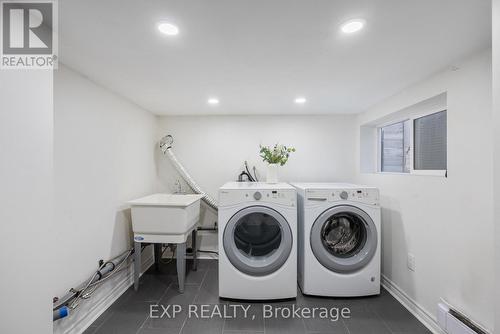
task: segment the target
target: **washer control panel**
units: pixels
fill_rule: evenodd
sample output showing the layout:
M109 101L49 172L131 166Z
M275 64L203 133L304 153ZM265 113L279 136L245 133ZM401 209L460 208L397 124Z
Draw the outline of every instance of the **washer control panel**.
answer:
M310 204L321 202L330 202L349 201L368 204L375 205L379 205L379 193L378 189L374 188L351 188L347 189L334 189L330 190L326 189L307 189L305 193L306 195L306 199Z
M271 189L267 190L256 190L251 189L247 190L221 190L219 193L219 199L220 205L231 205L252 202L272 203L290 206L296 206L296 191L292 189L275 190Z

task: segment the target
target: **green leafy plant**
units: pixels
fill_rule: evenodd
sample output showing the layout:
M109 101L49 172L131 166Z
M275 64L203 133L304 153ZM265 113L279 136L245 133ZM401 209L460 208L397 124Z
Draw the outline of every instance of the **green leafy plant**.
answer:
M276 144L272 149L270 146L264 146L260 145L260 155L264 161L270 164L280 164L281 166L285 165L288 160L291 153L297 151L292 147L288 147L280 144Z

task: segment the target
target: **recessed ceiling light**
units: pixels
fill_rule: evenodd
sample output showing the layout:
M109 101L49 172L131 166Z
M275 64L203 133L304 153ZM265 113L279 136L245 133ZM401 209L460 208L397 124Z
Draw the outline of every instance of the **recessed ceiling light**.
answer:
M295 98L294 102L297 104L303 104L307 101L306 98L302 97L299 97Z
M179 33L179 29L176 25L166 22L162 22L158 24L158 30L162 33L166 35L173 36L177 35Z
M348 34L356 32L364 28L366 22L362 19L354 19L346 22L341 25L341 31Z
M211 105L215 105L219 104L219 100L216 98L209 98L207 101L207 103Z

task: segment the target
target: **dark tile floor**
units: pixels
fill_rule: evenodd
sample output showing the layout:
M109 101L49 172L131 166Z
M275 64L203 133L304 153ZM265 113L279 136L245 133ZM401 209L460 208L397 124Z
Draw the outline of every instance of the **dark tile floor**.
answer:
M200 260L199 268L197 272L188 270L185 293L179 294L177 288L175 262L168 264L162 264L158 272L152 267L142 276L139 291L135 292L132 287L128 290L86 330L84 334L109 334L118 333L123 334L132 333L137 334L200 333L248 334L253 333L302 333L393 334L400 333L417 334L430 332L386 291L382 290L381 295L367 298L322 298L302 295L299 290L297 299L273 302L253 303L219 300L218 295L218 281L217 260ZM293 306L305 308L323 307L335 310L350 309L350 319L340 317L337 322L317 316L313 318L268 318L263 315L263 304L272 305L273 311L283 307L291 310ZM209 319L201 319L201 305L206 305L211 313L217 305L220 309L224 307L232 311L238 305L237 317L224 319L217 317ZM159 315L164 312L160 305L166 308L170 305L179 305L182 310L173 318L153 318L149 317L151 305L157 305ZM241 306L249 307L247 319L243 315ZM189 304L193 309L198 306L198 311L189 314ZM172 306L167 313L172 315ZM195 318L196 313L200 318Z

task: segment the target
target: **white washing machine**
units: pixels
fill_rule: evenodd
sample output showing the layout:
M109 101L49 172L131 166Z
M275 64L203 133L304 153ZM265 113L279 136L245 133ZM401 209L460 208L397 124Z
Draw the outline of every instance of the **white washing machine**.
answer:
M381 230L379 196L379 191L375 188L348 184L326 183L295 183L298 199L298 282L303 293L311 295L342 297L349 297L375 295L380 293L380 277L381 257L380 246Z
M290 185L282 183L274 184L251 182L230 182L221 187L219 193L219 209L218 213L219 227L218 239L219 243L219 296L225 298L257 300L295 298L297 294L297 200L295 188Z

